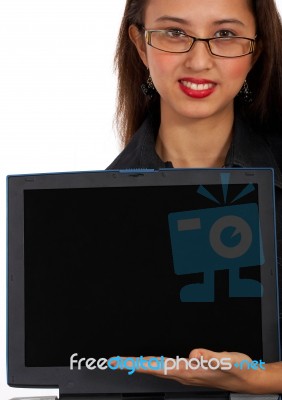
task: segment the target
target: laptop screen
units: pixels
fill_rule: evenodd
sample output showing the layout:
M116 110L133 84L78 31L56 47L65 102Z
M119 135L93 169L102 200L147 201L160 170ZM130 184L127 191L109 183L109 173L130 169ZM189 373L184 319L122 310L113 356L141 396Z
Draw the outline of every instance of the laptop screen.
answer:
M110 358L116 356L144 356L187 357L192 349L200 347L220 351L224 350L242 352L257 360L269 361L278 359L278 340L273 197L271 189L267 197L262 195L261 184L272 184L271 170L242 171L228 170L223 174L219 170L199 171L192 176L191 170L174 170L163 172L129 173L98 172L90 174L79 173L60 175L38 176L24 181L22 177L10 177L10 182L20 190L20 203L10 202L10 214L19 206L17 226L9 225L10 268L17 247L19 265L23 268L21 293L24 301L22 312L22 369L26 371L46 371L62 369L70 380L78 371L70 368L71 359L89 359ZM119 385L108 385L107 392L119 390ZM15 287L9 288L11 303L16 294ZM18 324L17 317L10 314L11 324ZM39 384L45 381L39 372ZM15 361L16 355L10 353L11 359Z

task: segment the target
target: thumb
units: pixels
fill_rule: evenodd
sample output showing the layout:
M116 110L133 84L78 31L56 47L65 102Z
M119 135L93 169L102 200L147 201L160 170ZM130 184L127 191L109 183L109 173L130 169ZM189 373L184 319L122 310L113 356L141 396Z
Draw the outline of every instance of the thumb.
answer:
M206 360L209 360L213 358L217 358L215 359L221 358L223 353L216 352L206 349L201 348L197 349L194 349L190 352L189 357L189 359L194 358L200 359L202 355L202 357Z

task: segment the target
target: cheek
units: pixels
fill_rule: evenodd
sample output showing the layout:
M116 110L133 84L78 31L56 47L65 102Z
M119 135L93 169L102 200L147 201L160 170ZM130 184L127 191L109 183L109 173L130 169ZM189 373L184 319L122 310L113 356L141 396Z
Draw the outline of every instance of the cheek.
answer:
M251 59L246 58L242 58L226 60L224 64L222 64L221 73L223 80L227 80L244 81L247 75L251 68Z
M172 75L173 72L179 63L179 56L178 58L171 54L154 50L153 52L148 51L147 53L148 65L152 75L153 76L154 74L156 79L161 78L161 76L168 75Z

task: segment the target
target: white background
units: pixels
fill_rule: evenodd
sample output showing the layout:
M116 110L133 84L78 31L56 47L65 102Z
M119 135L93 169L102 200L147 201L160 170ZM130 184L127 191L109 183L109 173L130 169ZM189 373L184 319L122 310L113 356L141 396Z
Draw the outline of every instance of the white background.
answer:
M0 293L0 395L3 400L18 396L59 395L57 390L18 389L7 387L6 380L6 238L6 176L11 174L105 169L120 151L113 124L116 89L116 79L113 69L113 58L118 30L123 11L125 0L0 0L0 263L1 269ZM281 14L282 0L276 0Z

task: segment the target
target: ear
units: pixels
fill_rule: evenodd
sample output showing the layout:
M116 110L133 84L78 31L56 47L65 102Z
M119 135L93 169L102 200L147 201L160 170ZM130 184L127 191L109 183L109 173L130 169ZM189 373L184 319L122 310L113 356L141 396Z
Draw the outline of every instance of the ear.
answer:
M258 41L257 41L255 45L255 49L253 54L252 63L251 67L253 67L259 58L262 52L262 48L263 48L262 42L260 40Z
M128 32L131 40L134 44L141 59L146 67L148 68L147 54L146 51L146 45L144 36L143 36L138 28L134 25L130 25Z

